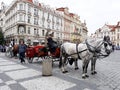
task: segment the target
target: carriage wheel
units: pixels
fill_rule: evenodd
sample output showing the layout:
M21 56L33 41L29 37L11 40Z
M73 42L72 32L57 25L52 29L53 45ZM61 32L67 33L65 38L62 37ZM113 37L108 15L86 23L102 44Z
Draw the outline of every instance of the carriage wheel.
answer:
M31 63L33 62L33 58L28 58L28 62Z

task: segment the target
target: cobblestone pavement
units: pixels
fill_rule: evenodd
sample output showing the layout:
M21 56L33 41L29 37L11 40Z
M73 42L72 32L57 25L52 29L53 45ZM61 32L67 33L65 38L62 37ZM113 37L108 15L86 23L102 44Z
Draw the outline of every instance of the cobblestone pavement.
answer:
M83 80L87 82L96 84L98 89L103 90L120 90L120 51L116 51L112 53L109 57L99 60L97 60L96 71L97 69L97 74L95 75L89 75L91 76L89 77L90 78ZM67 75L71 77L75 78L79 80L81 80L81 73L82 75L81 70L83 69L79 68L81 69L77 71L70 70L70 71ZM90 64L89 66L88 73L90 74ZM81 61L79 65L81 68Z
M83 79L81 78L82 74L82 63L83 62L79 61L79 70L74 70L74 65L70 66L69 64L67 67L67 68L69 72L66 74L62 74L59 68L58 67L58 62L55 62L53 66L53 75L49 77L43 77L42 74L42 67L41 60L37 61L34 58L34 62L31 64L29 64L26 60L26 63L21 65L18 59L10 58L5 57L3 53L2 55L0 52L0 90L120 90L120 58L120 51L115 51L108 57L104 59L98 60L97 59L96 71L97 69L97 74L95 75L90 75L90 65L89 63L88 73L90 77L86 79Z

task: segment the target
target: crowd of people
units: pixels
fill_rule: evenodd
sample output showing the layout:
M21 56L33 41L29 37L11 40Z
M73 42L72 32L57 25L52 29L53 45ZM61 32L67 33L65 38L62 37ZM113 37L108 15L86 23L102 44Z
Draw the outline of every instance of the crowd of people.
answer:
M21 63L24 63L25 62L24 57L25 59L25 53L27 46L28 45L24 44L24 40L21 39L19 42L19 44L17 44L10 42L9 44L5 45L0 45L0 52L3 52L11 54L8 56L13 57L17 57L17 53L19 57L19 58L21 61Z

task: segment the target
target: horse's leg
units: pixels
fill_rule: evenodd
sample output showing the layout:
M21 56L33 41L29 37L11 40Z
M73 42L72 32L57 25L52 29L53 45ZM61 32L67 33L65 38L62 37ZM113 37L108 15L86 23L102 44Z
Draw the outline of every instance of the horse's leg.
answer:
M78 67L78 61L79 60L75 59L74 63L75 67L75 71L76 70L80 69Z
M94 56L91 60L91 74L94 75L95 73L95 68L96 58Z
M82 78L85 79L87 77L89 77L89 75L87 75L87 70L89 63L90 60L86 59L83 60L82 69L83 67Z
M91 60L91 74L94 75L94 56Z
M62 66L62 56L60 56L59 64L59 68L63 67Z
M85 66L86 62L85 61L87 60L84 59L82 63L82 70L83 68L82 74L82 78L85 79L86 78L85 71Z
M85 69L85 76L88 77L90 76L88 75L87 74L87 70L89 63L90 60L86 60Z
M97 61L96 57L93 57L91 61L91 74L93 75L98 73L95 71L96 59Z
M68 57L64 57L64 59L62 59L62 66L61 67L62 73L64 73L69 72L65 69L66 65L66 63L65 65L67 58Z

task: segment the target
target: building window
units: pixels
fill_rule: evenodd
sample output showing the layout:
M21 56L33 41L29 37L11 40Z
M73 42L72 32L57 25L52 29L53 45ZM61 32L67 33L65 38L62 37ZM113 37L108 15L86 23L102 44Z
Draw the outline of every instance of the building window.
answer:
M37 29L37 34L39 34L39 29Z
M32 17L28 16L28 23L30 23L30 18Z
M42 36L44 36L45 35L45 31L43 29L42 31Z
M19 21L23 21L23 15L21 13L19 16Z
M34 24L37 25L38 25L38 19L36 18L34 18Z
M34 35L38 34L37 33L37 31L35 27L34 29Z
M21 26L19 28L19 34L24 34L25 32L24 28L25 27Z
M19 21L23 21L21 22L25 21L25 15L21 14L19 14Z
M52 18L52 29L54 29L54 22L55 24L54 19L54 15Z
M23 4L19 4L19 10L23 10Z
M44 18L44 13L43 11L42 20L42 27L44 27L45 17Z
M61 20L61 27L62 25L62 18Z
M34 15L38 15L38 11L37 8L34 8Z
M32 6L28 5L28 13L31 13L31 7Z
M28 34L30 34L30 27L28 27Z

